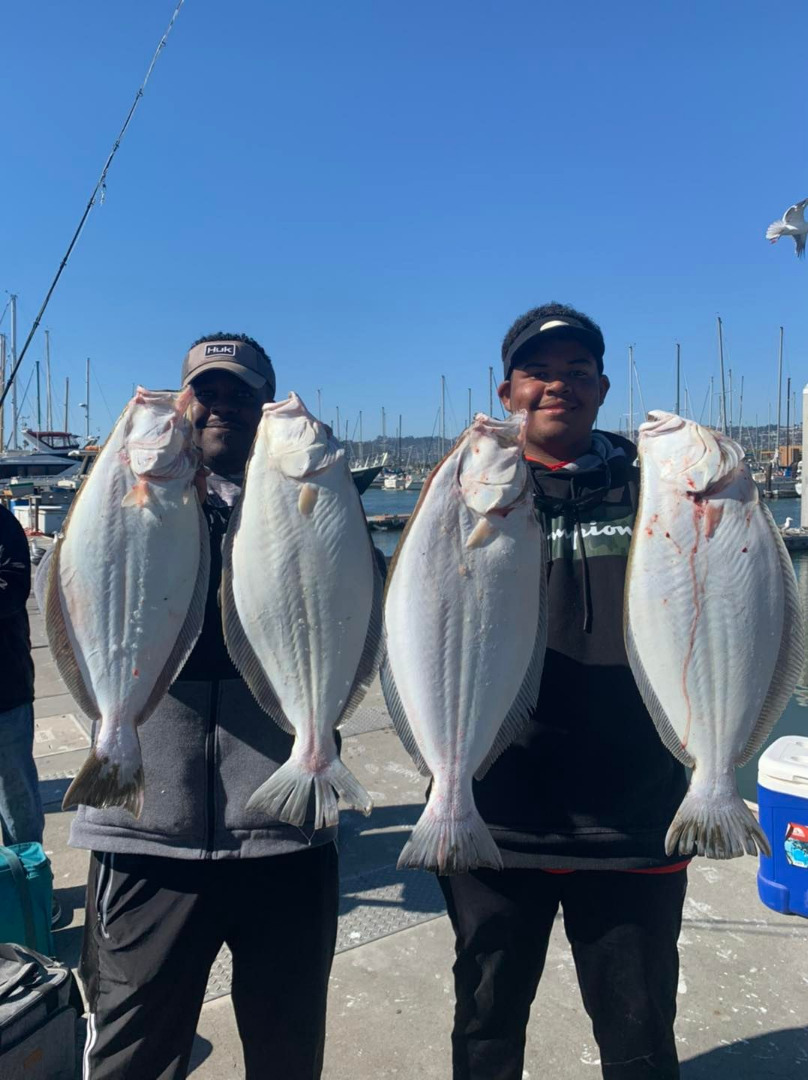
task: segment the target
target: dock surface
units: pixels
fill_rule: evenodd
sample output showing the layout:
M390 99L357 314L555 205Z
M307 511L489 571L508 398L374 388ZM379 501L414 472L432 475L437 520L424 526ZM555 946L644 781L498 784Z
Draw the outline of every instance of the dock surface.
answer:
M349 810L341 813L341 900L338 947L331 978L324 1080L447 1080L451 1076L449 1040L453 1006L453 938L439 890L432 875L394 868L407 833L421 812L425 785L392 729L377 681L346 729L343 753L346 763L374 798L375 808L369 819ZM676 1031L683 1080L794 1080L808 1076L808 920L778 915L760 904L756 890L757 861L747 857L725 863L696 859L692 864L680 944L681 964ZM72 812L60 810L61 797L89 747L88 725L60 679L47 646L42 619L33 601L29 601L37 683L35 752L46 811L46 843L64 916L55 936L57 955L76 966L82 935L88 853L66 846ZM532 1010L523 1080L594 1080L601 1075L597 1049L578 991L571 954L557 918L540 989ZM230 960L225 949L213 967L196 1039L191 1074L195 1080L236 1080L244 1075L229 993Z

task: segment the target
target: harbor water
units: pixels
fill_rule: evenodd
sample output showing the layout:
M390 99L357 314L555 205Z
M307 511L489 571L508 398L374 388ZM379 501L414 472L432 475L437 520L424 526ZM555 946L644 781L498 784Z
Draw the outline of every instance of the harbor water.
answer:
M753 802L757 802L757 763L760 755L771 742L784 735L808 735L808 662L803 666L803 675L783 715L763 748L738 774L738 786L742 795ZM361 496L367 515L394 514L409 514L415 509L419 491L388 491L372 488ZM777 524L782 526L788 517L798 526L800 518L800 499L779 499L766 502ZM791 556L797 575L805 616L808 624L808 551L794 551ZM400 531L374 531L373 536L374 543L387 557L393 554L401 536Z

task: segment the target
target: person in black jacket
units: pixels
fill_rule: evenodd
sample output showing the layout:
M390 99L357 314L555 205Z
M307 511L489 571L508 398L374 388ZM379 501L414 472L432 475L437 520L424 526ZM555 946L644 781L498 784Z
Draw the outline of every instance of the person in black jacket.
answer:
M224 642L219 597L222 563L221 547L232 510L239 498L248 456L266 402L274 400L275 373L269 357L259 343L246 335L218 333L193 342L182 365L181 383L195 390L190 415L206 476L198 478L210 537L210 579L203 629L179 676L139 732L147 785L140 818L120 807L78 809L71 827L70 844L91 850L80 974L89 1006L84 1080L179 1080L187 1074L196 1027L211 969L224 943L232 955L231 997L244 1057L244 1076L252 1080L271 1075L290 1080L316 1080L322 1071L328 981L336 940L339 893L336 827L314 830L313 799L305 825L297 828L245 807L252 792L288 759L293 740L259 706L231 661ZM36 592L45 584L45 566L37 573Z
M26 536L20 524L8 509L0 505L0 656L2 660L2 677L0 681L0 828L3 844L42 842L44 818L33 755L34 727L33 703L34 695L34 675L26 603L30 590L30 557Z
M611 1080L674 1080L679 1074L673 1027L678 976L677 943L686 888L686 861L665 856L664 836L687 787L684 769L664 748L635 685L623 643L623 595L628 552L638 503L639 473L630 441L593 429L610 384L603 370L604 341L599 327L587 315L553 302L528 312L514 323L503 341L504 378L498 393L508 411L527 410L527 455L548 546L548 643L538 704L530 723L475 787L476 803L499 847L505 868L439 878L456 936L456 1008L453 1035L453 1080L522 1080L528 1015L541 975L553 922L560 906L583 998L600 1051L603 1076Z

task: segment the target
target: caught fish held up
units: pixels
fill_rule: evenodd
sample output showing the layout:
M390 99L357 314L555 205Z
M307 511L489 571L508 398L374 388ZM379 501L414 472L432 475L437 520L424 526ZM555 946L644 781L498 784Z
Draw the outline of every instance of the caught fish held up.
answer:
M334 731L356 708L378 668L381 645L381 579L361 504L344 452L325 426L311 415L295 393L285 401L265 405L247 468L242 496L230 522L223 555L223 624L228 651L260 705L281 727L296 736L290 757L252 796L247 806L293 825L305 823L311 794L315 795L314 828L331 827L338 822L337 794L353 807L369 814L372 800L339 757Z
M63 536L57 541L48 572L45 615L49 642L60 673L77 703L94 723L94 741L88 759L66 792L63 807L82 804L99 808L121 806L140 817L144 796L144 777L136 727L152 713L185 662L201 631L209 576L208 531L194 485L200 455L192 443L192 427L184 415L193 392L152 392L139 387L113 430L69 512Z
M725 858L770 851L764 832L737 792L734 771L759 749L781 715L800 674L804 652L803 623L794 572L784 544L743 459L743 448L727 437L670 413L654 411L640 428L639 447L642 474L640 504L630 555L624 612L627 652L637 684L665 745L675 757L693 770L690 787L667 833L666 851Z
M391 567L385 598L386 657L382 670L382 688L398 734L421 771L433 779L427 804L399 859L399 865L458 874L479 866L502 868L501 855L474 802L472 779L481 779L528 719L536 705L544 657L547 623L545 542L534 508L532 483L524 457L524 412L501 422L479 414L427 480Z

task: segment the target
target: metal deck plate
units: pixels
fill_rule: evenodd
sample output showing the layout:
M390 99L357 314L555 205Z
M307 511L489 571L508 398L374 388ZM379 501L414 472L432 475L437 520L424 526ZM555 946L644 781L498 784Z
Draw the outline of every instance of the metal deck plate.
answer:
M40 758L90 747L90 740L84 727L72 712L35 719L34 758Z
M409 927L439 917L445 910L443 897L434 875L411 870L398 871L395 866L387 866L343 880L341 889L336 952L342 952L398 932ZM232 970L232 959L228 947L223 947L214 963L209 976L205 997L205 1001L229 994Z
M392 721L386 709L378 706L360 706L341 729L341 736L347 737L392 727Z

